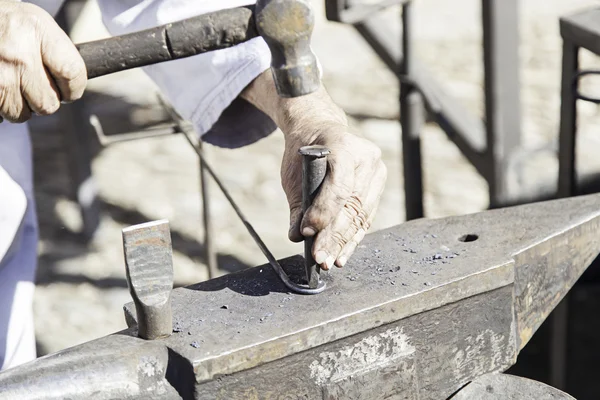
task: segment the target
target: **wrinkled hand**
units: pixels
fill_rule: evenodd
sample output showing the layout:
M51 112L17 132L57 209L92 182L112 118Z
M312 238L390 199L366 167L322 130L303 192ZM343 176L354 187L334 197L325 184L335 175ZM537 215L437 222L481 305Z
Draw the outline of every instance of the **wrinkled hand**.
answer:
M271 117L285 135L285 148L281 172L282 185L287 197L290 209L290 220L289 239L295 242L303 241L304 237L316 235L312 251L316 261L324 269L329 269L334 265L343 267L369 229L375 215L387 176L387 170L381 159L381 150L371 142L349 132L345 113L334 104L323 87L315 93L296 98L283 99L278 96L270 71L265 71L246 88L241 96ZM298 152L301 146L324 145L332 152L327 158L327 175L311 207L302 215L302 157Z
M343 267L369 229L375 215L386 180L387 171L381 159L381 150L371 142L347 132L346 126L338 123L331 124L317 124L318 133L310 135L287 135L285 152L283 157L281 174L282 184L290 206L290 222L289 239L295 242L302 241L304 237L316 235L313 248L313 255L316 261L324 270L334 266ZM312 205L303 216L302 211L302 156L298 154L299 148L306 145L324 145L330 149L331 153L327 158L328 167L327 174L318 194ZM303 132L310 131L311 121L304 121Z
M24 122L30 118L32 112L42 116L57 112L61 102L69 102L79 99L82 95L87 82L87 74L84 62L70 39L60 28L48 13L35 5L7 0L0 0L0 120L3 118L11 122Z

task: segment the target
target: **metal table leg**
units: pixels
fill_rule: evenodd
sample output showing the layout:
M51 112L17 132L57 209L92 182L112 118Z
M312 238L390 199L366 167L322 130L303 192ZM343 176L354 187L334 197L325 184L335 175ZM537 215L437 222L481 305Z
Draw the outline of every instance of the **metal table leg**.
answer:
M404 61L401 65L401 76L408 78L400 84L400 119L402 131L402 142L404 177L406 221L424 217L423 202L423 186L421 154L420 133L424 123L424 106L421 93L411 84L407 82L415 73L415 57L413 53L412 32L413 17L412 12L412 2L408 2L402 6L402 17L403 31L402 42Z
M576 175L575 168L576 156L575 152L576 138L576 101L573 84L573 80L578 70L578 47L567 40L563 40L561 99L559 142L559 162L558 197L570 197L576 193Z
M563 40L561 96L561 103L559 141L559 162L558 197L564 198L575 195L577 191L576 170L576 100L573 83L573 79L578 71L578 47L567 40ZM559 389L565 389L567 384L567 368L568 324L569 295L567 295L551 315L550 380L550 384Z
M484 53L485 95L485 112L487 128L487 152L489 159L488 179L490 198L490 208L495 208L501 206L509 199L508 180L509 159L511 154L520 145L521 127L520 97L519 84L519 63L518 0L482 0L483 41Z

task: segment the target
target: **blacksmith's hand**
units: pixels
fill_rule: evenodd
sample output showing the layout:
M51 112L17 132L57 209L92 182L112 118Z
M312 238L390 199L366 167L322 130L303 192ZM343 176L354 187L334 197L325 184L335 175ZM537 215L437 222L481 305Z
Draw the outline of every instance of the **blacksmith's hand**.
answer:
M370 228L375 215L387 176L387 170L381 159L381 150L369 141L349 132L345 113L336 106L323 88L314 93L297 98L283 99L278 96L270 71L266 71L247 87L242 96L272 118L285 135L285 151L283 157L281 172L282 185L287 197L290 209L290 220L289 239L298 243L306 236L316 236L313 249L313 256L323 269L330 269L334 264L342 268ZM319 193L306 213L302 214L302 157L297 151L305 145L325 145L332 151L327 159L328 165L327 174Z
M57 112L61 102L71 102L81 97L87 83L87 74L85 65L73 43L47 12L37 6L12 0L0 0L0 117L12 122L20 123L30 119L32 112L42 116Z

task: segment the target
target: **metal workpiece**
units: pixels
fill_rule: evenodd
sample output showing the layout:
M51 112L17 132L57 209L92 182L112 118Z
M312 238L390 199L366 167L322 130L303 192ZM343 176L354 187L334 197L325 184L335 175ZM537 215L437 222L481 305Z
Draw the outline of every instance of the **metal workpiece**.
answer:
M141 369L133 356L125 366L129 343L154 345L158 355L168 348L167 382L186 398L205 399L274 398L332 399L359 398L379 399L390 398L446 399L482 375L505 371L516 362L517 355L595 257L600 253L600 194L596 194L440 219L419 219L367 235L343 269L323 277L329 288L317 297L293 295L268 265L252 268L173 291L173 335L159 341L145 341L124 335L135 335L136 305L124 306L132 329L103 339L102 352L91 354L82 352L100 341L72 348L71 371L100 357L113 358L126 377ZM68 380L70 385L86 386L85 376L57 372L52 381L37 378L36 371L47 370L56 356L49 356L0 374L0 388L8 387L15 395L43 390L48 385ZM305 275L303 257L297 256L279 261L287 273L296 277ZM135 394L139 387L117 378L113 390L130 391L130 398L144 398ZM171 380L169 370L177 371L178 381ZM112 398L99 390L98 399ZM17 377L29 376L26 382Z
M271 50L271 69L277 90L281 97L297 97L315 92L320 86L320 75L316 58L310 46L315 17L309 0L256 0L256 28Z
M299 154L303 156L302 195L302 212L304 213L309 209L318 193L321 186L325 178L327 170L327 156L331 152L326 146L313 145L315 146L304 146L299 149ZM313 258L313 248L315 236L304 237L304 251L306 278L308 286L313 289L319 287L320 279L320 267Z
M526 400L575 400L573 397L557 389L543 383L512 375L495 373L481 376L469 384L452 397L452 400L507 400L511 399Z
M172 333L171 294L173 287L172 247L168 221L161 220L137 225L126 228L122 230L125 263L128 286L136 308L138 319L137 324L139 337L150 340L167 337Z
M401 81L400 90L400 118L402 137L402 154L403 170L411 172L404 174L405 208L405 220L411 220L424 217L423 196L423 179L420 135L425 122L425 111L423 98L416 85ZM412 36L414 21L413 1L409 1L402 6L402 25L403 29L402 42L404 61L401 66L401 75L411 80L417 73L414 56L415 44Z

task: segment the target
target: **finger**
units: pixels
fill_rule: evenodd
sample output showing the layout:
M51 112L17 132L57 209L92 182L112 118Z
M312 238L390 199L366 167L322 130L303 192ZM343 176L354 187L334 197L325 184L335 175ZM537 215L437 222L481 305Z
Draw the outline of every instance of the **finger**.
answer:
M359 233L361 229L366 233L370 227L373 218L381 197L385 183L387 172L382 162L379 162L372 179L367 180L370 184L363 191L365 198L364 202L361 204L357 196L352 196L343 209L331 225L327 227L317 235L313 250L315 255L315 259L318 263L323 262L328 269L336 262L337 267L343 266L360 241L364 236ZM348 245L347 255L345 260L340 260L341 251ZM353 239L358 241L355 246L351 243Z
M52 114L58 110L60 106L60 96L58 90L55 85L52 78L42 64L40 58L39 62L23 74L21 84L23 92L23 96L32 111L39 115L48 115Z
M60 93L60 97L63 102L71 102L81 98L87 83L87 71L84 62L75 46L66 34L57 24L48 24L48 33L44 35L45 40L41 42L42 56L42 60L44 65L52 76L55 81Z
M6 95L0 115L2 117L8 121L14 123L22 123L26 121L31 118L31 111L28 106L20 91L15 90L13 91L9 91Z
M288 235L290 241L297 243L303 241L304 238L300 232L300 226L302 219L302 212L301 205L297 205L290 208L290 225Z
M340 212L353 192L355 180L355 170L354 157L346 151L342 150L328 157L328 171L318 194L304 215L301 226L301 233L305 236L313 236L330 224L333 220Z
M287 150L284 154L281 172L281 180L283 188L287 198L290 211L290 222L288 234L289 239L293 242L301 242L304 238L300 232L300 226L302 219L302 197L301 176L298 172L298 170L293 167L298 165L300 156L293 154L290 158L290 156ZM285 162L291 159L291 161Z
M377 212L378 204L370 215L366 225L366 229L360 228L348 243L343 247L338 256L334 264L341 269L345 265L360 243L364 238L368 230L371 226L374 218Z
M331 224L317 234L313 248L315 261L320 264L323 269L327 270L331 268L339 253L348 240L353 237L357 230L364 226L367 217L363 209L362 203L356 195L352 195L339 214Z
M377 213L387 176L387 170L382 161L380 167L377 177L377 182L381 187L379 194L376 199L372 210L369 214L366 225L366 229L360 228L349 242L343 247L338 256L335 263L337 267L341 268L345 265L360 243L364 238L370 228Z

